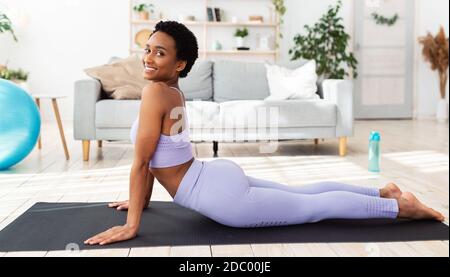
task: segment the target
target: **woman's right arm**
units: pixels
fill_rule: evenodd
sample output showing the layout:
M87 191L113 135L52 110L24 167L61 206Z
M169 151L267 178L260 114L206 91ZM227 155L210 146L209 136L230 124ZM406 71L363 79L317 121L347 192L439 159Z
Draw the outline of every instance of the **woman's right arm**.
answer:
M147 177L147 183L148 191L145 198L145 203L143 209L145 209L149 207L152 194L154 181L155 177L150 173ZM113 208L114 208L118 210L128 210L129 206L129 201L127 200L123 200L125 201L120 201L109 203L108 207ZM131 175L130 178L131 180Z
M147 185L148 191L146 195L146 205L144 205L144 208L148 207L150 203L151 195L152 197L153 186L155 178L153 174L149 171L149 173L147 177Z
M115 226L86 240L85 244L98 244L103 245L131 239L135 237L139 229L142 210L149 192L149 188L147 184L149 178L153 178L149 168L150 162L157 146L160 137L163 115L164 117L164 108L161 106L165 99L164 91L160 85L156 84L152 84L145 87L142 94L142 100L139 118L139 125L135 147L135 154L130 176L130 193L129 206L126 224L121 226Z
M165 96L163 88L158 84L152 84L145 87L143 91L139 119L139 123L136 140L134 160L130 176L130 191L129 206L127 218L127 225L137 229L139 228L140 221L142 210L147 203L146 200L151 192L148 184L149 180L153 185L154 177L148 168L159 141L165 109L163 105Z

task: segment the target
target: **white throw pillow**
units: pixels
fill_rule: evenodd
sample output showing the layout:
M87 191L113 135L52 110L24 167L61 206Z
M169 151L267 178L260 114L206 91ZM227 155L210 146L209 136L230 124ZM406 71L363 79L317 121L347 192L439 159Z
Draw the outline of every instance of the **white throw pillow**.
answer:
M316 64L313 59L304 65L294 70L293 70L275 65L266 64L268 84L269 84L270 95L265 99L266 101L275 100L300 99L319 99L320 97L316 94L317 90L317 83Z

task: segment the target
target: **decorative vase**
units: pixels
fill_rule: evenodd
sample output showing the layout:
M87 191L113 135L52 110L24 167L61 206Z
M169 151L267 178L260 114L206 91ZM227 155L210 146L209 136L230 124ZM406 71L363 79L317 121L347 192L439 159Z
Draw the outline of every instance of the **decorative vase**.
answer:
M147 11L142 11L144 12L139 12L139 19L142 20L149 20L149 12Z
M441 98L438 103L437 108L436 117L438 122L442 123L446 123L448 120L448 104L446 100Z
M244 45L244 38L242 37L236 37L236 46L237 48L245 46Z
M216 51L221 50L222 50L222 46L220 42L217 40L215 41L214 41L212 45L212 49Z

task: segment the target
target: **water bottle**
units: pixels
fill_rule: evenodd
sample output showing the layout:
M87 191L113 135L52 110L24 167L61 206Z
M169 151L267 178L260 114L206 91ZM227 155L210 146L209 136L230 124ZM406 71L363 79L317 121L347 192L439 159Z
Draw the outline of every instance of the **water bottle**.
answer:
M381 137L378 131L372 131L369 138L369 171L374 172L379 172L380 170L379 166L380 158L380 139Z

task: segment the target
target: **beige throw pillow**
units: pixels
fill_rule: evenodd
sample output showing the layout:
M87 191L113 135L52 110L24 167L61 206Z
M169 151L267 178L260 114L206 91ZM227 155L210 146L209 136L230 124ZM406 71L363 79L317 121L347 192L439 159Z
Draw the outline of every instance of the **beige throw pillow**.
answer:
M92 68L84 69L85 73L91 77L99 80L105 93L110 97L114 99L121 100L129 99L130 100L141 99L141 94L144 86L150 82L143 78L143 72L144 68L140 56L132 55L130 57L116 61L110 64L105 65Z

